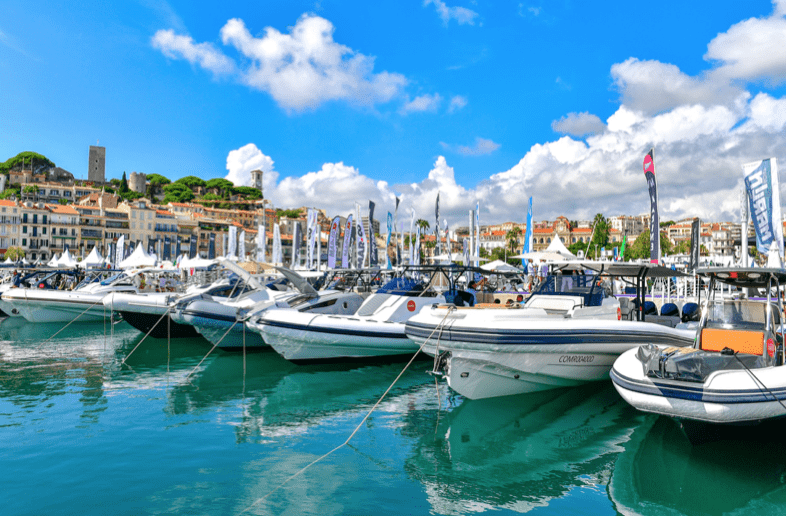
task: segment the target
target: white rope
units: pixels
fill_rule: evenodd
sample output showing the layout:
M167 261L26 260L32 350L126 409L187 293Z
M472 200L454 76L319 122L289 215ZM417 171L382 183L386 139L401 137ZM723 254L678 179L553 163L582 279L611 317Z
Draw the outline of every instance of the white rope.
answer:
M84 311L79 314L73 319L54 334L39 345L38 348L42 347L43 345L47 343L55 337L83 315L88 311L98 304L98 303L103 301L103 297L91 305L87 307Z
M185 378L187 382L192 375L199 367L204 361L223 340L239 321L237 319L227 330L224 334L213 346L197 365Z
M419 348L387 389L369 411L345 441L323 455L319 457L286 479L274 489L262 497L257 499L239 514L245 513L258 504L266 499L290 481L298 476L315 464L321 461L350 442L350 441L363 425L409 367L431 338L438 328L440 328L454 308L448 308L448 311L443 319Z
M159 319L147 333L143 338L132 350L121 362L121 366L125 364L126 361L136 350L148 337L161 321L170 311L172 307L168 307L166 311L162 315Z

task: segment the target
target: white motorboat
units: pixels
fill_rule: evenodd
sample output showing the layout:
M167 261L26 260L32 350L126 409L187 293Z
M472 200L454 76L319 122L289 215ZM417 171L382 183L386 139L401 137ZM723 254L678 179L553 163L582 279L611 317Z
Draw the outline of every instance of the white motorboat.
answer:
M613 383L624 399L639 410L670 416L679 420L689 437L694 438L705 424L749 424L786 416L786 369L783 352L783 305L780 295L773 297L772 291L780 293L786 274L783 269L713 268L698 271L710 279L710 294L695 335L695 343L691 348L675 349L662 344L642 346L624 353L614 364L611 376ZM715 296L714 284L719 281L744 288L764 288L768 294L766 300L726 299Z
M644 286L647 278L679 276L685 274L658 266L608 262L570 262L554 265L557 273L549 276L523 305L466 307L443 305L426 308L407 322L405 334L435 358L435 372L445 375L451 388L470 399L510 395L578 385L587 382L606 379L614 361L624 351L648 342L654 342L676 347L689 346L693 343L694 332L685 328L679 315L647 315L644 311ZM607 295L599 274L636 279L637 295L635 300Z
M138 286L134 280L144 270L134 270L115 274L105 279L100 279L107 271L91 273L72 290L61 290L59 285L53 284L55 276L41 279L34 288L11 288L2 294L2 300L29 322L70 322L78 318L79 322L102 321L111 314L102 303L103 298L110 292L138 292Z
M445 298L432 290L424 289L424 285L404 278L396 278L368 297L355 311L344 314L329 314L291 310L264 310L259 317L248 320L247 326L262 335L263 340L286 359L298 363L305 363L343 359L354 359L412 354L418 350L418 346L408 339L404 330L404 323L425 306L444 302Z
M179 323L192 325L207 340L223 349L263 348L268 346L259 333L247 330L245 320L258 311L270 308L293 308L300 311L313 311L325 313L353 313L364 299L359 294L337 290L317 291L299 274L284 268L277 268L289 281L293 288L286 290L274 290L259 283L255 278L230 261L225 266L237 274L242 279L227 295L219 297L204 293L188 297L178 301L172 310L172 320Z

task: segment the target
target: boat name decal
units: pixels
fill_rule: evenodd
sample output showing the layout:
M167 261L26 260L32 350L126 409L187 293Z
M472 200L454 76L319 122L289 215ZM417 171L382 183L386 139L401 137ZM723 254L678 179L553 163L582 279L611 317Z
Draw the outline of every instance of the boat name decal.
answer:
M590 363L594 361L595 357L594 355L562 355L559 359L559 363Z

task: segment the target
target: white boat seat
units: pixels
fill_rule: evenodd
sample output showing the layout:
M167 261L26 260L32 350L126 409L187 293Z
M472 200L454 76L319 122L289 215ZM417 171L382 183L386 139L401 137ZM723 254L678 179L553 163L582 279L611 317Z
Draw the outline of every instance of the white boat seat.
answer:
M538 308L543 309L548 313L565 313L577 306L582 306L583 302L583 298L579 297L565 296L533 296L524 307L529 308Z

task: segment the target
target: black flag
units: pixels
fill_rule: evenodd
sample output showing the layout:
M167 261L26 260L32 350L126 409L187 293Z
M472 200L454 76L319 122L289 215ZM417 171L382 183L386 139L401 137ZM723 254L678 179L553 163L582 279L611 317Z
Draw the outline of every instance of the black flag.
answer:
M648 188L651 205L650 230L650 263L658 263L660 260L660 253L658 205L657 188L656 184L654 160L654 149L651 149L645 157L643 165L646 180L648 184Z
M689 269L694 271L698 268L699 264L700 240L700 220L697 218L692 221L691 232L690 255Z

